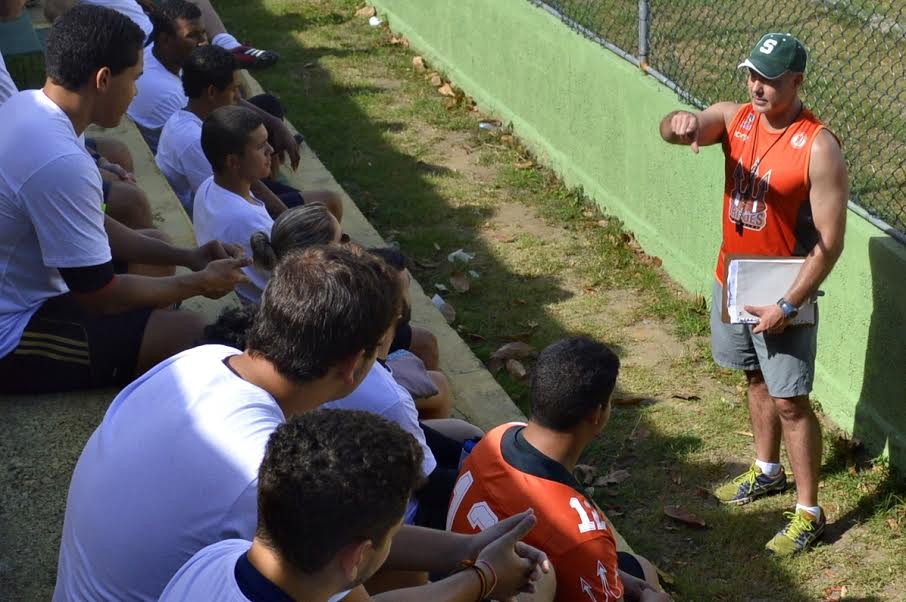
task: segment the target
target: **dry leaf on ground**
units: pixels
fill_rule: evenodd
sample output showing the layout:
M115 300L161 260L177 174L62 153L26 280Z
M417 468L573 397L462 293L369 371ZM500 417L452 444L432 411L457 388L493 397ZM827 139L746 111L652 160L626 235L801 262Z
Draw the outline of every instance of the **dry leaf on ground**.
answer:
M505 367L511 376L519 380L523 380L528 376L528 372L522 363L515 359L508 359L505 363Z
M439 87L444 83L441 77L438 73L434 72L429 75L430 84L435 88Z
M455 290L460 293L465 293L469 291L471 287L469 280L463 272L453 272L450 277L449 280L454 289Z
M607 475L601 476L594 480L593 484L596 486L617 485L625 481L631 477L631 475L628 470L623 469L619 469L613 471Z
M514 163L514 167L517 169L523 170L532 168L535 165L533 161L527 160L526 161L522 161Z
M443 102L444 108L447 110L451 110L457 107L459 103L458 98L454 97L444 97Z
M535 348L528 344L523 342L512 342L502 346L491 355L491 358L497 358L505 361L511 359L522 359L534 356L536 352Z
M412 65L415 71L421 72L426 70L426 65L423 57L419 56L415 56L412 60Z
M369 6L367 5L357 10L355 14L357 17L361 17L368 18L376 15L376 8L373 6Z
M704 520L692 513L677 505L668 505L664 507L663 511L665 515L673 519L695 527L703 528L707 525Z
M754 438L754 434L748 431L733 431L733 433L738 435L747 437Z
M439 87L438 91L441 95L449 97L454 97L458 96L452 86L448 83L445 83Z

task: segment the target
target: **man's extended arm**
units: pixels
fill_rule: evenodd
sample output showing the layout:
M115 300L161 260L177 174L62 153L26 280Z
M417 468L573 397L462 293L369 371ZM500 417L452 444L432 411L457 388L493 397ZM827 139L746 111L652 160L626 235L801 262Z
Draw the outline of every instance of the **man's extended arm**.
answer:
M728 125L739 108L738 104L730 102L719 102L696 114L686 111L674 111L666 115L660 122L660 134L665 141L672 144L690 145L693 152L698 153L699 147L715 144L722 140Z

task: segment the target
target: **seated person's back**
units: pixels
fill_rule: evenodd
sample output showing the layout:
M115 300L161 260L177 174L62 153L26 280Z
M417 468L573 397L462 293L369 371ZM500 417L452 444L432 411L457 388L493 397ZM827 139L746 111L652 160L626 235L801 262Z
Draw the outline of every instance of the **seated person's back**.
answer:
M615 539L607 519L571 473L583 449L603 428L609 416L611 396L619 369L619 359L605 346L584 338L577 337L562 340L546 348L540 355L533 372L531 388L532 417L529 424L513 423L502 425L491 431L474 448L464 462L452 496L447 521L447 529L466 534L484 530L526 507L533 507L539 519L538 525L525 540L547 552L557 573L557 600L562 602L593 599L603 602L620 600L624 594L624 580L618 572L619 566L632 567L636 577L645 579L634 558L617 552ZM627 595L626 600L636 600L636 596ZM636 588L640 584L628 577Z

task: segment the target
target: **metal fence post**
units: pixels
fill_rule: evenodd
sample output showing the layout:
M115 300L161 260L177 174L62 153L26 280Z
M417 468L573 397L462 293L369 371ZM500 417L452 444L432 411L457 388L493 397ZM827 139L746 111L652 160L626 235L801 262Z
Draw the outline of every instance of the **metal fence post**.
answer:
M649 64L649 43L650 21L650 6L648 0L639 0L639 66L643 71L647 71Z

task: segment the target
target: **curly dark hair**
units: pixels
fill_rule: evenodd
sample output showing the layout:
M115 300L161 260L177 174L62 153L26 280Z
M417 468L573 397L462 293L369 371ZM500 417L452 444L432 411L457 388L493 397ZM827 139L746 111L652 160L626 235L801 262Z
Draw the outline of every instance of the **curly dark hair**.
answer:
M322 409L296 416L278 427L270 437L259 472L257 535L295 569L310 575L326 566L344 546L366 540L382 545L392 527L402 519L409 497L421 482L422 450L412 436L395 423L369 412Z
M206 326L199 344L217 344L230 346L243 351L246 347L248 332L254 320L258 307L251 305L244 305L237 307L228 307L223 310L214 323Z
M262 296L261 305L247 339L247 348L252 353L268 359L282 376L297 382L307 382L324 376L331 366L362 351L368 356L373 355L382 337L395 318L401 305L401 293L396 274L381 260L358 249L331 245L317 245L304 250L289 253L278 264Z
M113 75L117 75L137 64L144 44L144 33L131 19L111 9L99 6L81 4L72 8L56 21L49 33L45 55L45 67L47 75L52 82L70 91L77 91L90 80L99 69L107 67Z
M182 83L184 92L188 98L199 98L208 87L212 85L219 91L225 90L233 81L233 74L239 67L232 53L224 48L214 45L204 45L196 48L182 67Z
M149 18L153 26L153 30L149 37L150 42L156 42L161 33L176 34L176 19L192 20L201 18L202 15L199 7L186 0L165 0L159 4L149 14Z
M551 344L540 353L532 374L530 394L532 420L547 428L562 432L571 430L596 407L608 405L619 373L620 361L616 354L605 345L585 337L568 337Z

